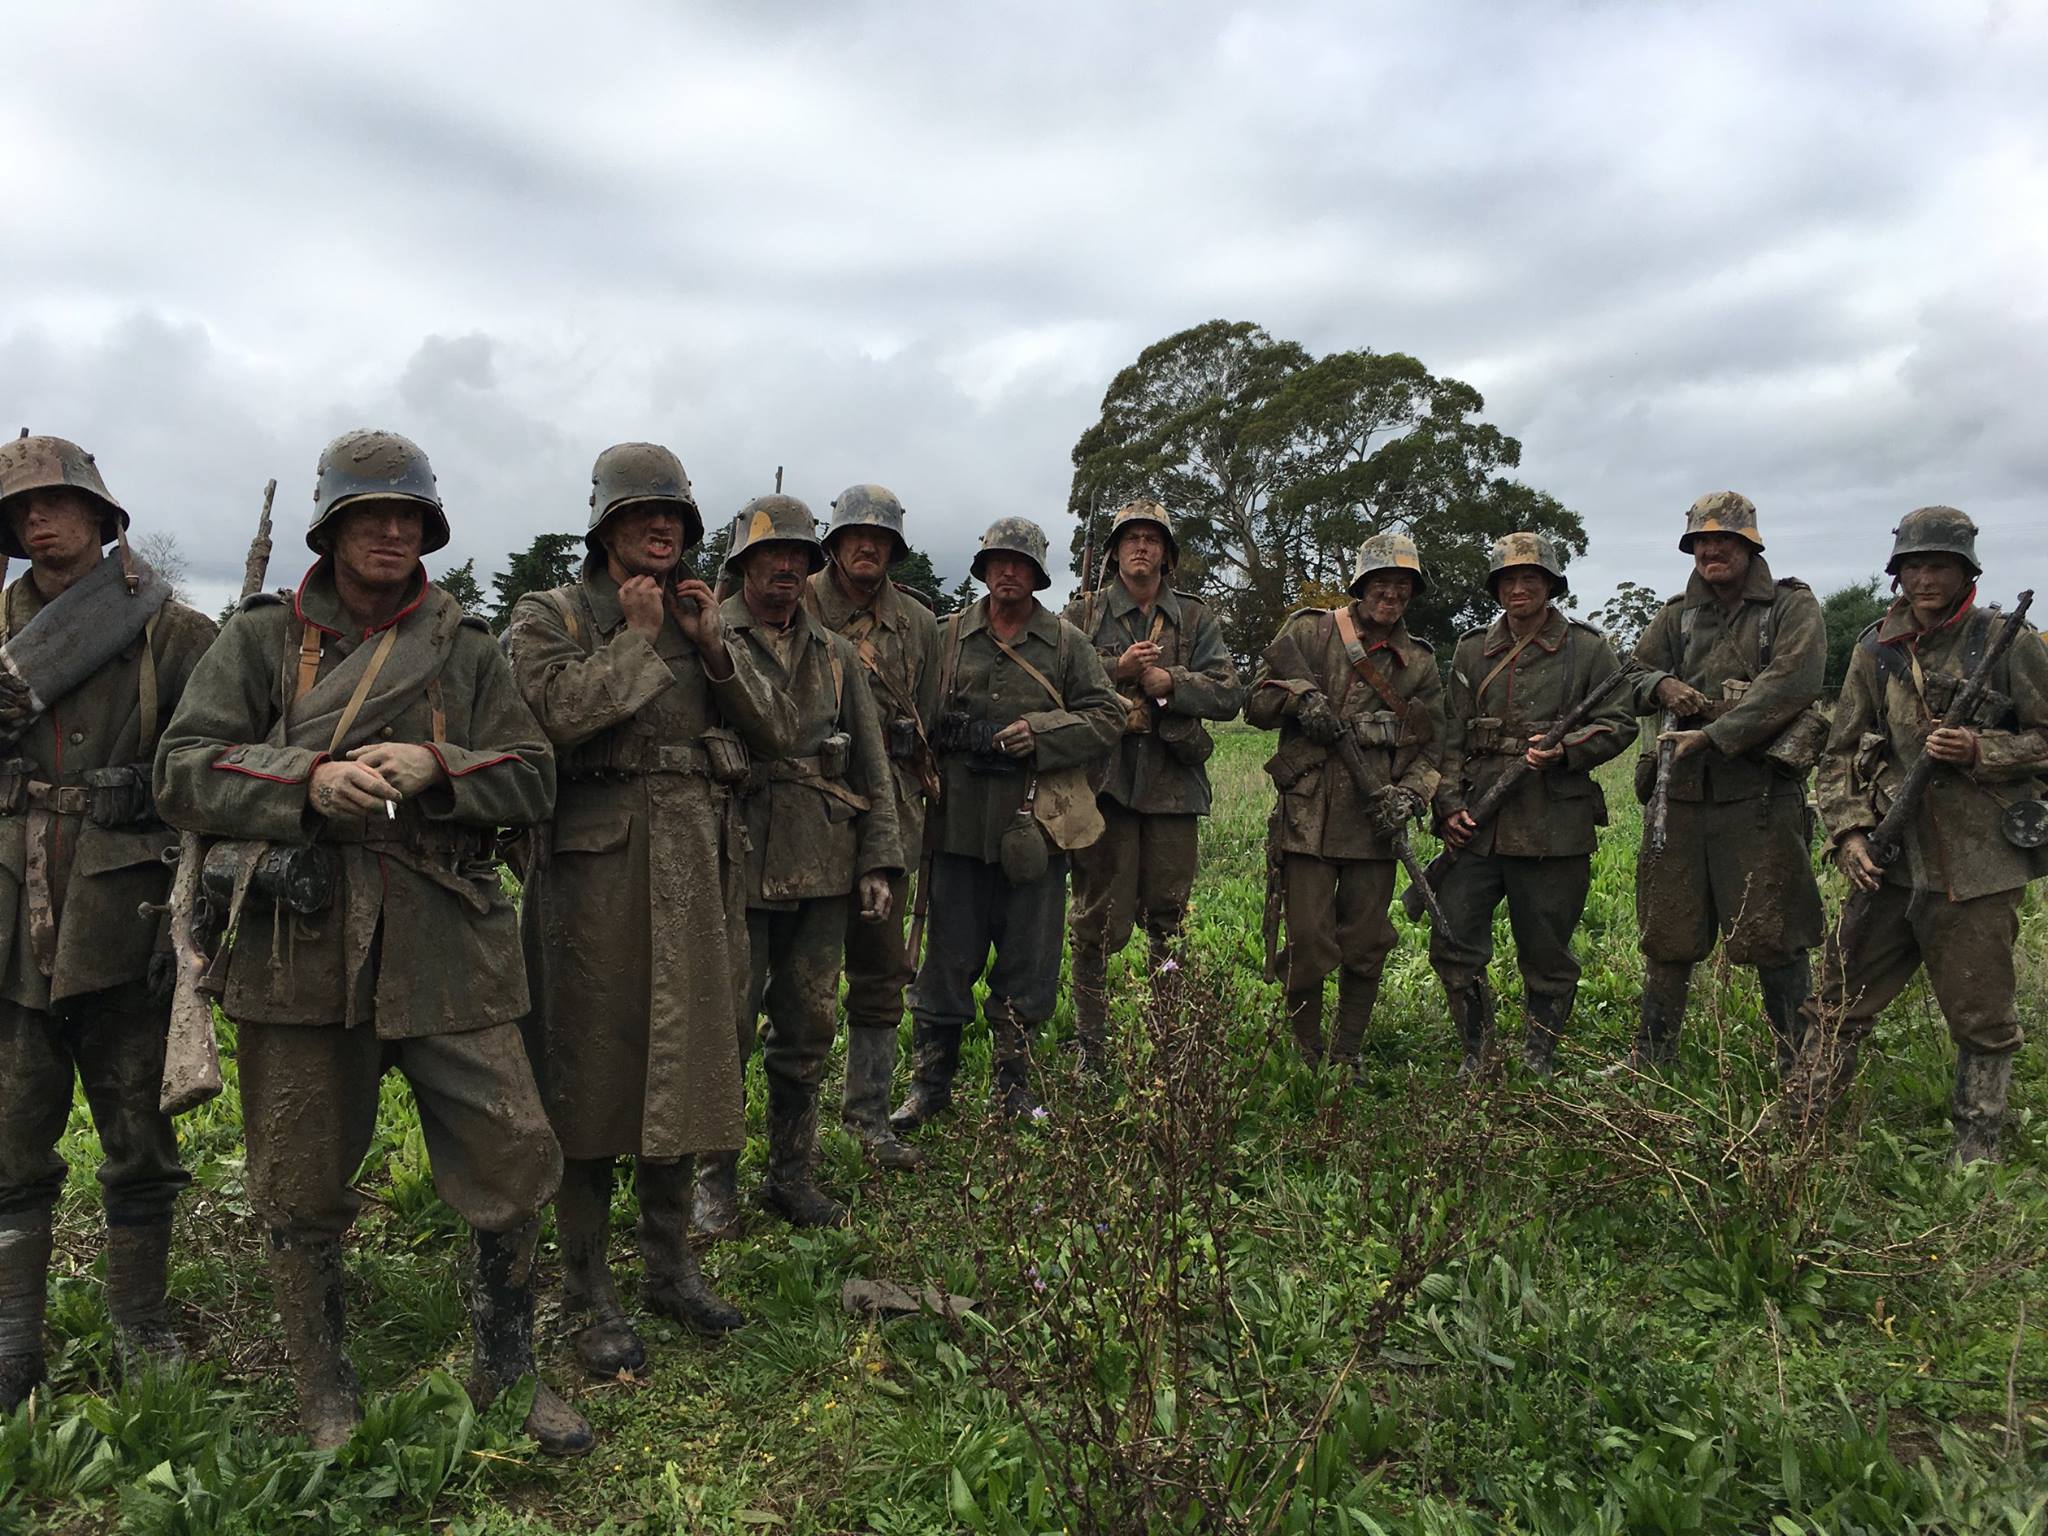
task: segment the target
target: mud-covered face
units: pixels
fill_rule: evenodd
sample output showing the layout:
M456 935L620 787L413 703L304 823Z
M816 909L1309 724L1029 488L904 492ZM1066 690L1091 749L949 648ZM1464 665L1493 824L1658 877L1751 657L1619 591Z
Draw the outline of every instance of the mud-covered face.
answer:
M7 514L15 536L32 561L49 566L68 568L98 557L106 512L90 495L68 487L46 487L28 491L8 501Z
M745 598L751 608L775 610L793 608L799 598L802 584L809 572L810 558L805 546L792 541L774 540L757 544L743 552L740 559Z
M878 527L850 526L832 535L831 554L834 563L856 588L866 591L877 587L886 575L895 544L894 537L886 530Z
M1501 571L1495 579L1496 597L1510 619L1527 620L1542 612L1549 603L1553 584L1550 575L1538 566L1514 566Z
M424 513L417 502L388 499L358 501L342 510L331 548L335 566L365 588L386 590L409 582L419 564L424 540Z
M628 576L664 577L676 568L684 552L684 520L681 508L673 502L650 501L625 507L606 518L599 535L612 565Z
M1415 592L1415 578L1410 572L1390 569L1371 573L1363 583L1358 600L1362 613L1368 622L1382 628L1390 628L1401 621Z
M1720 586L1738 585L1746 579L1754 552L1748 541L1736 534L1713 532L1696 534L1693 539L1692 550L1696 571L1708 584Z
M991 597L1001 602L1010 603L1031 598L1036 591L1037 581L1036 566L1026 557L1012 552L990 552L983 559L984 581Z
M1166 540L1157 529L1148 525L1138 524L1130 527L1119 536L1113 553L1120 573L1128 580L1147 583L1162 573L1167 556Z
M1911 605L1916 619L1924 627L1940 620L1951 610L1971 582L1969 567L1957 554L1943 552L1909 554L1900 559L1897 575L1899 586Z

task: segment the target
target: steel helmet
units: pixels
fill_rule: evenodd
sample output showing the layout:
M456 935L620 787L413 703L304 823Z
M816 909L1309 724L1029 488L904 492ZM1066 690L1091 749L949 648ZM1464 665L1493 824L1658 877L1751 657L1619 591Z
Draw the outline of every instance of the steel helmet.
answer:
M1379 571L1393 569L1409 572L1414 577L1414 591L1419 594L1429 588L1415 540L1405 533L1387 532L1374 535L1363 542L1358 550L1352 579L1347 588L1353 597L1362 596L1367 577Z
M27 553L17 539L6 504L16 497L35 490L65 488L80 492L103 508L99 539L103 545L116 539L130 523L129 513L111 496L98 470L93 455L71 441L52 436L31 436L25 430L17 440L0 444L0 554L27 559Z
M1512 567L1529 566L1541 569L1551 577L1554 584L1552 596L1563 596L1570 588L1555 545L1548 536L1532 531L1517 531L1506 535L1494 542L1491 553L1488 580L1488 590L1498 596L1498 576Z
M1952 507L1935 505L1920 508L1908 513L1894 530L1894 545L1886 567L1887 573L1896 576L1903 558L1910 554L1945 553L1957 555L1968 566L1973 577L1982 573L1976 550L1977 525L1964 512Z
M876 527L894 536L895 552L889 559L892 564L908 556L909 548L903 529L905 513L900 501L891 490L876 484L857 484L844 489L831 505L832 513L823 541L828 553L836 535L846 529L857 527Z
M1023 556L1033 564L1036 574L1034 590L1042 590L1052 585L1046 563L1048 546L1046 534L1038 524L1026 518L1012 517L998 520L986 531L970 566L972 578L986 582L986 560L991 553L1004 552Z
M353 503L373 499L399 500L420 505L423 517L422 555L440 549L449 542L449 527L428 457L416 444L399 433L360 428L337 436L321 453L317 467L313 515L307 531L307 543L317 554L328 552L320 531Z
M615 512L629 506L652 501L675 505L684 525L683 550L693 549L703 539L704 522L685 470L673 452L658 444L631 441L606 448L598 457L593 468L586 544L594 554L600 549L599 532L603 523Z
M1681 551L1691 553L1695 537L1705 533L1724 533L1740 536L1760 551L1766 547L1757 526L1756 507L1746 496L1730 491L1718 491L1701 496L1688 510L1685 529L1679 541Z
M742 558L748 550L767 543L784 542L804 545L811 572L823 569L826 555L817 535L816 524L807 505L795 497L775 493L752 499L734 519L731 545L722 566L725 575L738 581L742 576Z
M1178 545L1168 513L1161 503L1152 498L1138 498L1116 509L1112 517L1106 549L1108 558L1113 560L1121 535L1131 527L1144 524L1156 527L1165 541L1168 568L1178 563Z

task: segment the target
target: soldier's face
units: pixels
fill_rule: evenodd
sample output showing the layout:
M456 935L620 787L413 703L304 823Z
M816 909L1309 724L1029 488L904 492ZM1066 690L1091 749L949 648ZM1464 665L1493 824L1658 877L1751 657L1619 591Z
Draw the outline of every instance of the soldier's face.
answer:
M366 588L389 588L409 581L420 561L424 532L423 509L416 503L388 500L376 500L356 504L343 512L332 546L335 564Z
M1970 582L1969 569L1959 556L1945 552L1907 556L1900 561L1898 579L1901 591L1907 596L1917 618L1924 623L1940 620L1951 609Z
M877 528L850 527L835 535L832 546L832 559L853 583L864 590L877 586L886 574L894 542L889 534Z
M1543 611L1550 599L1551 579L1546 572L1534 567L1520 566L1504 570L1496 580L1497 598L1510 618L1527 619Z
M98 556L103 512L90 496L66 486L32 490L10 501L7 513L15 536L32 561L54 566L69 566L82 562L88 554Z
M1119 538L1114 553L1120 571L1125 577L1148 583L1162 571L1166 556L1166 542L1156 529L1143 525L1132 527Z
M802 582L808 573L809 559L804 546L792 542L775 541L755 546L743 553L741 565L745 595L750 605L774 608L792 607L798 599Z
M606 520L602 537L609 557L629 576L664 577L675 569L682 556L684 522L679 509L669 503L651 502L624 508Z
M1718 585L1740 584L1746 577L1752 560L1752 546L1738 535L1723 533L1703 533L1695 536L1692 550L1697 573L1708 583Z
M1381 571L1371 575L1364 584L1359 602L1366 619L1374 625L1389 628L1401 620L1414 592L1414 577L1406 571Z
M1008 603L1030 598L1036 590L1036 569L1026 557L1012 553L998 552L989 554L984 561L984 579L991 597L1001 602Z

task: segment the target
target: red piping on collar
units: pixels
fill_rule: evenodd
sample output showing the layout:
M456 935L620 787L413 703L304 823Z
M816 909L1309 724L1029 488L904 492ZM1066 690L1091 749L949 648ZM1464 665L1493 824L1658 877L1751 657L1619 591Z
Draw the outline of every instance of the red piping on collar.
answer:
M301 623L310 625L328 635L340 636L341 631L311 618L303 609L303 595L308 583L332 558L323 555L306 571L293 595L294 613ZM419 608L424 599L428 584L424 565L422 561L416 565L415 574L420 582L419 589L413 600L385 623L366 629L363 635L365 639L397 625Z

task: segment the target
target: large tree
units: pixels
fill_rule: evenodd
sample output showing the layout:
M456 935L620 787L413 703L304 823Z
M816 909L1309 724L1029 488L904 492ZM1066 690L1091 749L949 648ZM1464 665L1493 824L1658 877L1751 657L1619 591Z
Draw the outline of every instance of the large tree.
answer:
M1155 343L1111 381L1099 418L1075 444L1070 507L1082 523L1073 540L1077 572L1083 550L1099 552L1110 508L1137 494L1154 494L1174 513L1183 558L1177 581L1212 598L1233 648L1247 656L1260 650L1291 606L1342 592L1360 542L1377 532L1405 531L1416 539L1432 585L1411 611L1415 629L1441 645L1491 611L1484 584L1489 544L1516 528L1541 530L1573 554L1586 547L1582 521L1554 498L1513 479L1521 444L1481 418L1484 400L1469 384L1434 376L1413 356L1357 350L1319 357L1248 322L1210 321Z
M502 632L518 599L530 592L543 591L569 583L578 577L584 540L580 534L545 533L535 537L526 551L509 555L507 570L493 575L491 583L498 599L490 620L493 629Z

